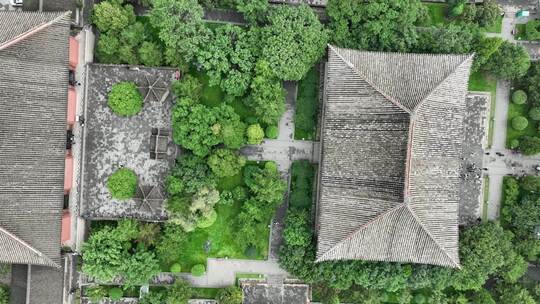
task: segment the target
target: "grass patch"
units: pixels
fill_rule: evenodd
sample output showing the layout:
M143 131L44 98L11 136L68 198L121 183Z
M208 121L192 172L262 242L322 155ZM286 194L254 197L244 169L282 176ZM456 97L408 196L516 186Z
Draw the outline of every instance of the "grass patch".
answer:
M426 20L420 24L424 26L429 26L433 25L433 26L441 24L445 24L449 22L449 21L446 17L446 12L448 8L448 5L444 3L425 3L424 5L426 6L428 10L429 20Z
M502 22L503 18L502 16L498 16L496 20L492 25L480 28L489 33L501 33L502 29Z
M291 168L291 189L289 201L290 206L305 209L310 209L312 205L313 183L314 178L315 170L312 164L305 160L298 161L293 161Z
M491 96L491 102L489 118L488 139L488 147L490 148L492 144L493 138L493 131L494 117L496 101L496 91L497 83L495 79L483 73L479 72L476 72L471 74L469 78L468 89L471 91L476 91L489 92Z
M489 221L488 220L488 212L489 192L489 176L484 176L483 180L484 184L483 193L484 198L483 200L482 219L485 222Z
M515 35L515 39L518 40L526 40L526 35L525 30L526 24L516 24L516 29L517 33Z
M252 259L246 255L244 248L240 248L234 240L242 236L237 233L235 226L236 218L240 212L242 206L242 202L236 202L231 205L217 204L215 209L218 215L216 221L212 226L202 229L198 228L192 232L187 234L187 238L183 246L179 249L178 258L183 271L189 271L194 265L199 264L206 265L206 260L210 257L219 258ZM241 173L232 177L220 179L217 186L218 190L231 190L238 186L244 186L243 175ZM258 252L254 259L266 259L268 251L268 242L270 230L266 227L265 233L260 235L260 245L264 248L263 252ZM210 241L210 246L207 253L205 247L207 241Z
M319 71L316 65L310 69L303 79L298 82L298 91L296 103L296 108L294 120L295 125L294 138L298 140L314 140L317 126L317 119L319 104Z
M191 298L194 299L216 299L217 293L222 289L220 288L192 288L193 294Z
M509 148L510 146L510 142L514 139L518 139L524 135L534 136L538 136L537 122L529 118L528 115L529 105L526 104L518 105L512 102L509 102L508 112L507 119L508 117L507 124L507 128L506 147ZM519 131L514 129L511 124L512 119L518 116L523 116L527 118L529 123L527 127L523 130Z

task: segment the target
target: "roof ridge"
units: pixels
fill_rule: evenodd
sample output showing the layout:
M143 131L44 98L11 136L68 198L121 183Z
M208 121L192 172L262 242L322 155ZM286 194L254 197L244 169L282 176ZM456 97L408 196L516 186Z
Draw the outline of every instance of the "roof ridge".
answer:
M2 233L23 246L30 250L35 254L42 258L47 262L49 266L53 266L57 268L58 268L62 267L53 261L47 256L40 251L35 248L12 233L5 229L0 226L0 233Z
M466 58L461 62L449 73L436 85L422 98L414 108L411 113L416 113L417 109L423 104L425 100L429 97L444 83L453 75L457 72L457 70L474 57L475 53L473 53L466 57L463 55ZM411 119L413 119L415 115L412 115Z
M455 261L453 257L451 257L448 253L443 247L444 246L440 245L431 233L424 225L420 219L412 209L410 205L411 204L404 204L411 214L416 221L424 231L439 249L446 255L453 265L454 265L458 268L461 269L459 262Z
M394 207L390 208L380 214L364 224L360 226L344 238L338 242L318 258L317 258L315 262L319 262L323 261L321 260L327 253L336 248L345 241L349 239L358 232L363 229L366 228L375 222L376 222L381 219L386 215L392 212L399 210L400 208L404 208L406 204L400 203L399 203Z
M68 11L60 13L56 16L56 17L51 20L44 22L39 25L36 26L31 29L16 36L11 39L6 41L2 43L0 43L0 50L2 50L25 39L30 36L47 28L53 24L54 24L58 22L72 13ZM51 15L53 14L51 11Z
M328 44L328 47L358 76L368 83L369 85L386 99L390 102L398 107L407 113L410 114L413 112L401 104L385 93L370 81L368 80L366 76L357 69L355 67L352 63L347 60L330 44Z

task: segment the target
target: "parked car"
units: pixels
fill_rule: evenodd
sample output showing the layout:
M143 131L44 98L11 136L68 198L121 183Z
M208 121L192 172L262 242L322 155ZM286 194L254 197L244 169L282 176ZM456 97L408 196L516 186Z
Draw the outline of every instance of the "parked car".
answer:
M12 6L22 6L23 4L23 0L10 0L11 7Z

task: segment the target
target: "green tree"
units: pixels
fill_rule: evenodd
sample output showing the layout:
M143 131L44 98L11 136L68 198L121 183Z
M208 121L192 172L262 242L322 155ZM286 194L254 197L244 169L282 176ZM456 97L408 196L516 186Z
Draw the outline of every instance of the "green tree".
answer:
M445 27L435 27L425 28L421 31L419 31L419 36L415 47L415 51L425 53L439 53L443 54L448 53L465 54L473 52L473 47L478 46L478 48L483 49L482 55L488 55L493 46L485 45L491 41L482 40L483 35L477 26L465 24L456 24L452 23L444 26ZM486 61L483 56L479 61ZM484 45L479 42L482 41ZM488 47L488 49L483 48Z
M135 15L132 6L128 4L123 6L121 4L122 1L114 0L109 1L103 1L93 6L93 10L92 21L96 26L100 32L109 32L118 33L135 20Z
M246 162L246 158L240 155L234 151L229 149L221 149L221 148L213 151L211 155L208 158L208 165L211 169L214 174L218 177L228 177L236 175L241 171L244 166Z
M477 304L496 304L496 303L489 291L483 288L473 293L472 299L472 303Z
M141 45L138 51L139 57L142 64L146 66L158 67L161 66L162 60L162 52L159 46L155 43L147 41L144 41Z
M520 184L523 189L530 192L540 192L540 177L532 175L526 175L520 180Z
M193 291L188 282L185 281L178 277L175 282L172 286L168 288L168 292L167 292L165 304L187 304L189 299L193 296Z
M143 42L146 38L145 27L143 23L139 22L134 22L121 31L120 35L120 40L121 44L127 46L131 48L135 48Z
M476 14L476 20L479 25L484 27L492 25L496 23L498 19L501 15L502 11L497 1L493 0L484 0L482 4L478 8Z
M535 304L536 302L534 299L525 288L517 284L505 284L504 283L496 285L495 291L497 295L498 303L505 304L512 304L516 303L525 304Z
M91 277L107 282L110 281L119 275L121 266L124 262L126 256L124 251L122 242L118 242L113 231L110 227L106 227L94 233L93 233L83 246L83 262L82 271Z
M532 155L540 153L540 138L532 136L524 136L520 138L519 148L520 150L523 154L528 155Z
M165 54L168 61L171 65L187 70L188 65L191 63L197 53L208 40L209 31L202 22L203 13L203 9L196 0L152 0L153 7L150 13L150 20L152 24L159 32L159 36L166 46Z
M539 225L540 213L540 197L536 198L532 196L529 196L522 199L523 200L519 204L512 208L512 220L511 224L515 229L516 234L522 237L533 237L535 228Z
M540 39L540 30L539 32L540 25L540 21L536 20L531 20L526 23L525 28L525 35L526 39L531 41Z
M227 287L229 288L220 289L217 294L216 298L220 304L242 304L243 298L242 290L240 288L236 287Z
M209 85L219 85L223 91L232 96L243 96L246 92L249 86L252 76L255 59L255 53L258 47L258 38L255 31L249 31L239 26L228 24L216 28L211 36L212 43L205 44L203 48L197 53L197 61L205 70L209 78Z
M120 270L122 274L124 287L130 287L147 284L151 278L160 273L160 268L159 263L154 253L146 250L138 249L126 259L122 263Z
M173 196L168 199L166 206L169 216L169 221L182 227L186 232L193 231L201 221L208 223L208 221L212 216L214 205L220 201L219 192L213 188L201 187L191 198L187 197Z
M181 80L173 82L171 87L175 95L180 98L183 97L187 97L194 101L199 101L202 93L203 86L199 79L191 75L187 74L182 77Z
M261 143L264 137L264 131L260 126L259 124L255 124L248 126L248 127L246 131L247 137L247 143L250 144L256 145Z
M517 90L512 93L512 102L519 105L524 104L527 102L527 94L522 90Z
M465 9L465 6L467 1L465 0L450 0L449 3L449 15L452 17L456 17L462 15Z
M117 52L120 46L120 42L116 36L111 34L101 33L97 42L96 55L100 63L107 63L116 64L120 63L119 59L117 55Z
M231 149L239 149L245 142L246 127L245 123L244 123L239 120L228 120L223 122L223 126L222 131L223 142L225 146Z
M112 197L119 200L123 200L132 198L135 194L137 190L138 185L137 176L133 170L125 168L119 169L109 176L107 183L108 189Z
M471 68L473 72L479 71L483 66L487 62L488 62L491 57L498 49L501 45L503 41L500 37L486 37L480 33L479 35L475 37L476 41L474 48L475 48L475 59ZM474 3L468 6L474 7Z
M266 128L265 133L266 137L271 138L269 139L274 139L278 138L279 134L279 132L278 127L274 125L271 125Z
M250 22L250 23L254 23L258 21L262 21L266 15L268 8L269 4L267 0L236 0L236 9L243 14L244 18Z
M525 75L530 66L530 57L526 50L522 46L506 41L504 41L499 48L490 58L485 65L485 69L496 77L504 79L516 79Z
M460 233L460 242L459 251L462 269L454 273L453 287L457 290L478 290L487 280L489 276L495 273L505 265L506 257L513 252L512 235L497 224L492 222L488 222L480 225L474 226Z
M9 289L6 287L8 286L0 285L0 304L9 304ZM235 302L230 302L233 303ZM240 301L239 303L241 303Z
M166 292L164 291L160 291L150 290L150 292L143 295L141 299L140 299L138 303L141 304L161 304L165 303L166 297Z
M312 234L309 229L310 215L307 211L298 209L289 209L285 222L285 228L283 234L284 239L288 244L298 246L304 246L311 242L311 238Z
M173 263L179 259L179 254L186 241L186 234L179 225L167 222L164 227L162 236L161 237L156 245L156 250L158 258L162 264L166 264L167 265Z
M182 155L177 161L176 166L172 169L167 181L167 187L169 194L174 195L180 194L193 195L202 187L216 187L216 178L212 173L205 159L202 158L189 153Z
M540 121L540 107L532 107L529 111L528 115L529 115L530 118L536 121Z
M282 5L270 10L267 22L261 29L261 59L269 63L273 75L279 79L286 80L300 80L313 65L322 57L325 52L328 36L327 32L313 11L309 6L304 4L297 6Z
M108 95L108 99L107 104L116 115L121 116L132 116L140 112L142 108L143 103L143 99L141 94L138 89L136 84L132 82L120 82L113 85Z
M251 85L251 92L249 96L245 101L246 105L250 106L255 112L259 120L264 123L271 125L277 124L281 116L285 110L285 92L280 81L272 76L271 75L270 65L264 61L258 61L256 69L256 75L253 79Z
M156 223L145 223L140 225L139 230L137 237L137 242L144 244L147 247L152 246L156 244L159 238L161 231L160 225Z
M517 116L513 118L512 119L511 124L513 129L520 131L525 129L528 125L528 121L526 117L522 116Z
M427 18L427 12L425 7L419 0L375 0L361 1L339 0L329 0L327 8L327 12L330 18L330 25L332 41L340 47L382 51L396 51L405 52L412 49L416 44L417 36L416 23L420 20Z

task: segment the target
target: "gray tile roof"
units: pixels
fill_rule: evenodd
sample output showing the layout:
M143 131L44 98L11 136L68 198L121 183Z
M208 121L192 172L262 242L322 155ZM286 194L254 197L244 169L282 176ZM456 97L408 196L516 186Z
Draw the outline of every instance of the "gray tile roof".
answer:
M27 264L51 265L51 260L57 267L60 262L60 230L63 199L64 165L66 133L68 66L69 15L60 13L1 12L0 17L0 29L8 27L8 31L0 30L0 41L6 47L0 50L0 127L0 227L4 230L0 235L0 262ZM40 29L11 45L8 40L32 30L32 26ZM40 253L36 255L31 253L34 249Z
M322 140L322 155L318 202L318 261L348 259L376 260L432 264L459 267L458 244L458 211L460 188L459 177L462 153L463 123L468 78L472 55L427 55L367 52L330 47L325 87Z

